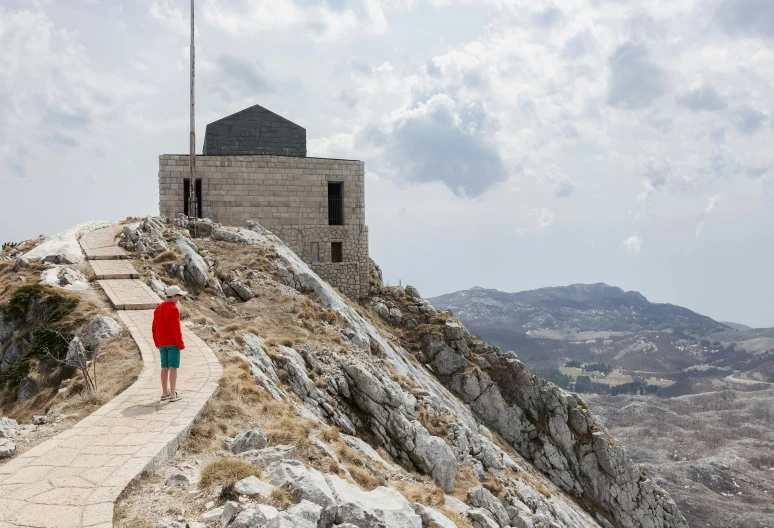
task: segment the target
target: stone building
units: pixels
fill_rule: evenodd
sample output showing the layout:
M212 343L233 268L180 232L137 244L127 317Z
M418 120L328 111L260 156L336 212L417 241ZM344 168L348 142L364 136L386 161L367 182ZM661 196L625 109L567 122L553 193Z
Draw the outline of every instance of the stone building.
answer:
M312 267L318 275L354 299L365 297L369 289L368 229L365 224L364 165L362 161L306 157L306 130L260 106L256 105L208 125L204 142L204 154L196 157L197 172L194 184L198 203L199 216L227 225L244 226L247 220L254 220L276 234ZM159 213L166 216L188 213L189 169L188 155L165 155L159 157Z

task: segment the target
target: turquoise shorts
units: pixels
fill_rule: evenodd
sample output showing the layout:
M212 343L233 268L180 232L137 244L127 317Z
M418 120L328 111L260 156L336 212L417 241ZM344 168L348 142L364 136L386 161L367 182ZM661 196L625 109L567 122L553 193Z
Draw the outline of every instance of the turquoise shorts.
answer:
M161 368L179 368L180 364L180 350L178 346L161 346L159 348L161 360Z

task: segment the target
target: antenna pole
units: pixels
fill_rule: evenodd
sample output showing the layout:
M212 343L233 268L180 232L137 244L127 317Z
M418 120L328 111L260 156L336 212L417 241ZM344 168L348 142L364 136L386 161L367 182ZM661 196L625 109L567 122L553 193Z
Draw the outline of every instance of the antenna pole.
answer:
M194 29L194 0L191 0L191 34L190 57L190 127L189 148L190 146L189 159L190 174L189 183L189 205L188 210L190 218L198 218L197 202L196 195L196 160L195 156L196 146L195 123L195 52Z

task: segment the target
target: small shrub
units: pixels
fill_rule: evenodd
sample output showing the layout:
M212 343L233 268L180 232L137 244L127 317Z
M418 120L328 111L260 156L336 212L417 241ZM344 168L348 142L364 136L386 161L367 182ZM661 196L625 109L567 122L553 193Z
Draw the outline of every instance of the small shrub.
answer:
M286 509L292 505L293 503L292 499L290 495L285 489L278 488L273 490L270 496L270 501L273 506L277 508L282 510Z
M257 467L241 459L219 457L205 465L201 473L200 487L205 488L217 485L226 486L233 485L238 481L247 477L252 476L260 477L260 472Z

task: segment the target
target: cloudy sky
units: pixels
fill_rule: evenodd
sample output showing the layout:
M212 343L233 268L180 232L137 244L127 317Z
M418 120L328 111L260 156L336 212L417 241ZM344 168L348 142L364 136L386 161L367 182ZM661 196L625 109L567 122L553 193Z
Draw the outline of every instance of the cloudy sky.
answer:
M427 297L479 285L509 291L580 282L603 282L639 291L653 301L677 303L721 320L774 327L774 1L763 0L197 0L197 31L199 152L205 124L256 102L307 128L309 155L363 159L367 170L367 214L372 254L391 283L412 283ZM185 0L0 0L0 241L19 240L56 232L81 221L157 214L157 155L187 152L189 3Z

